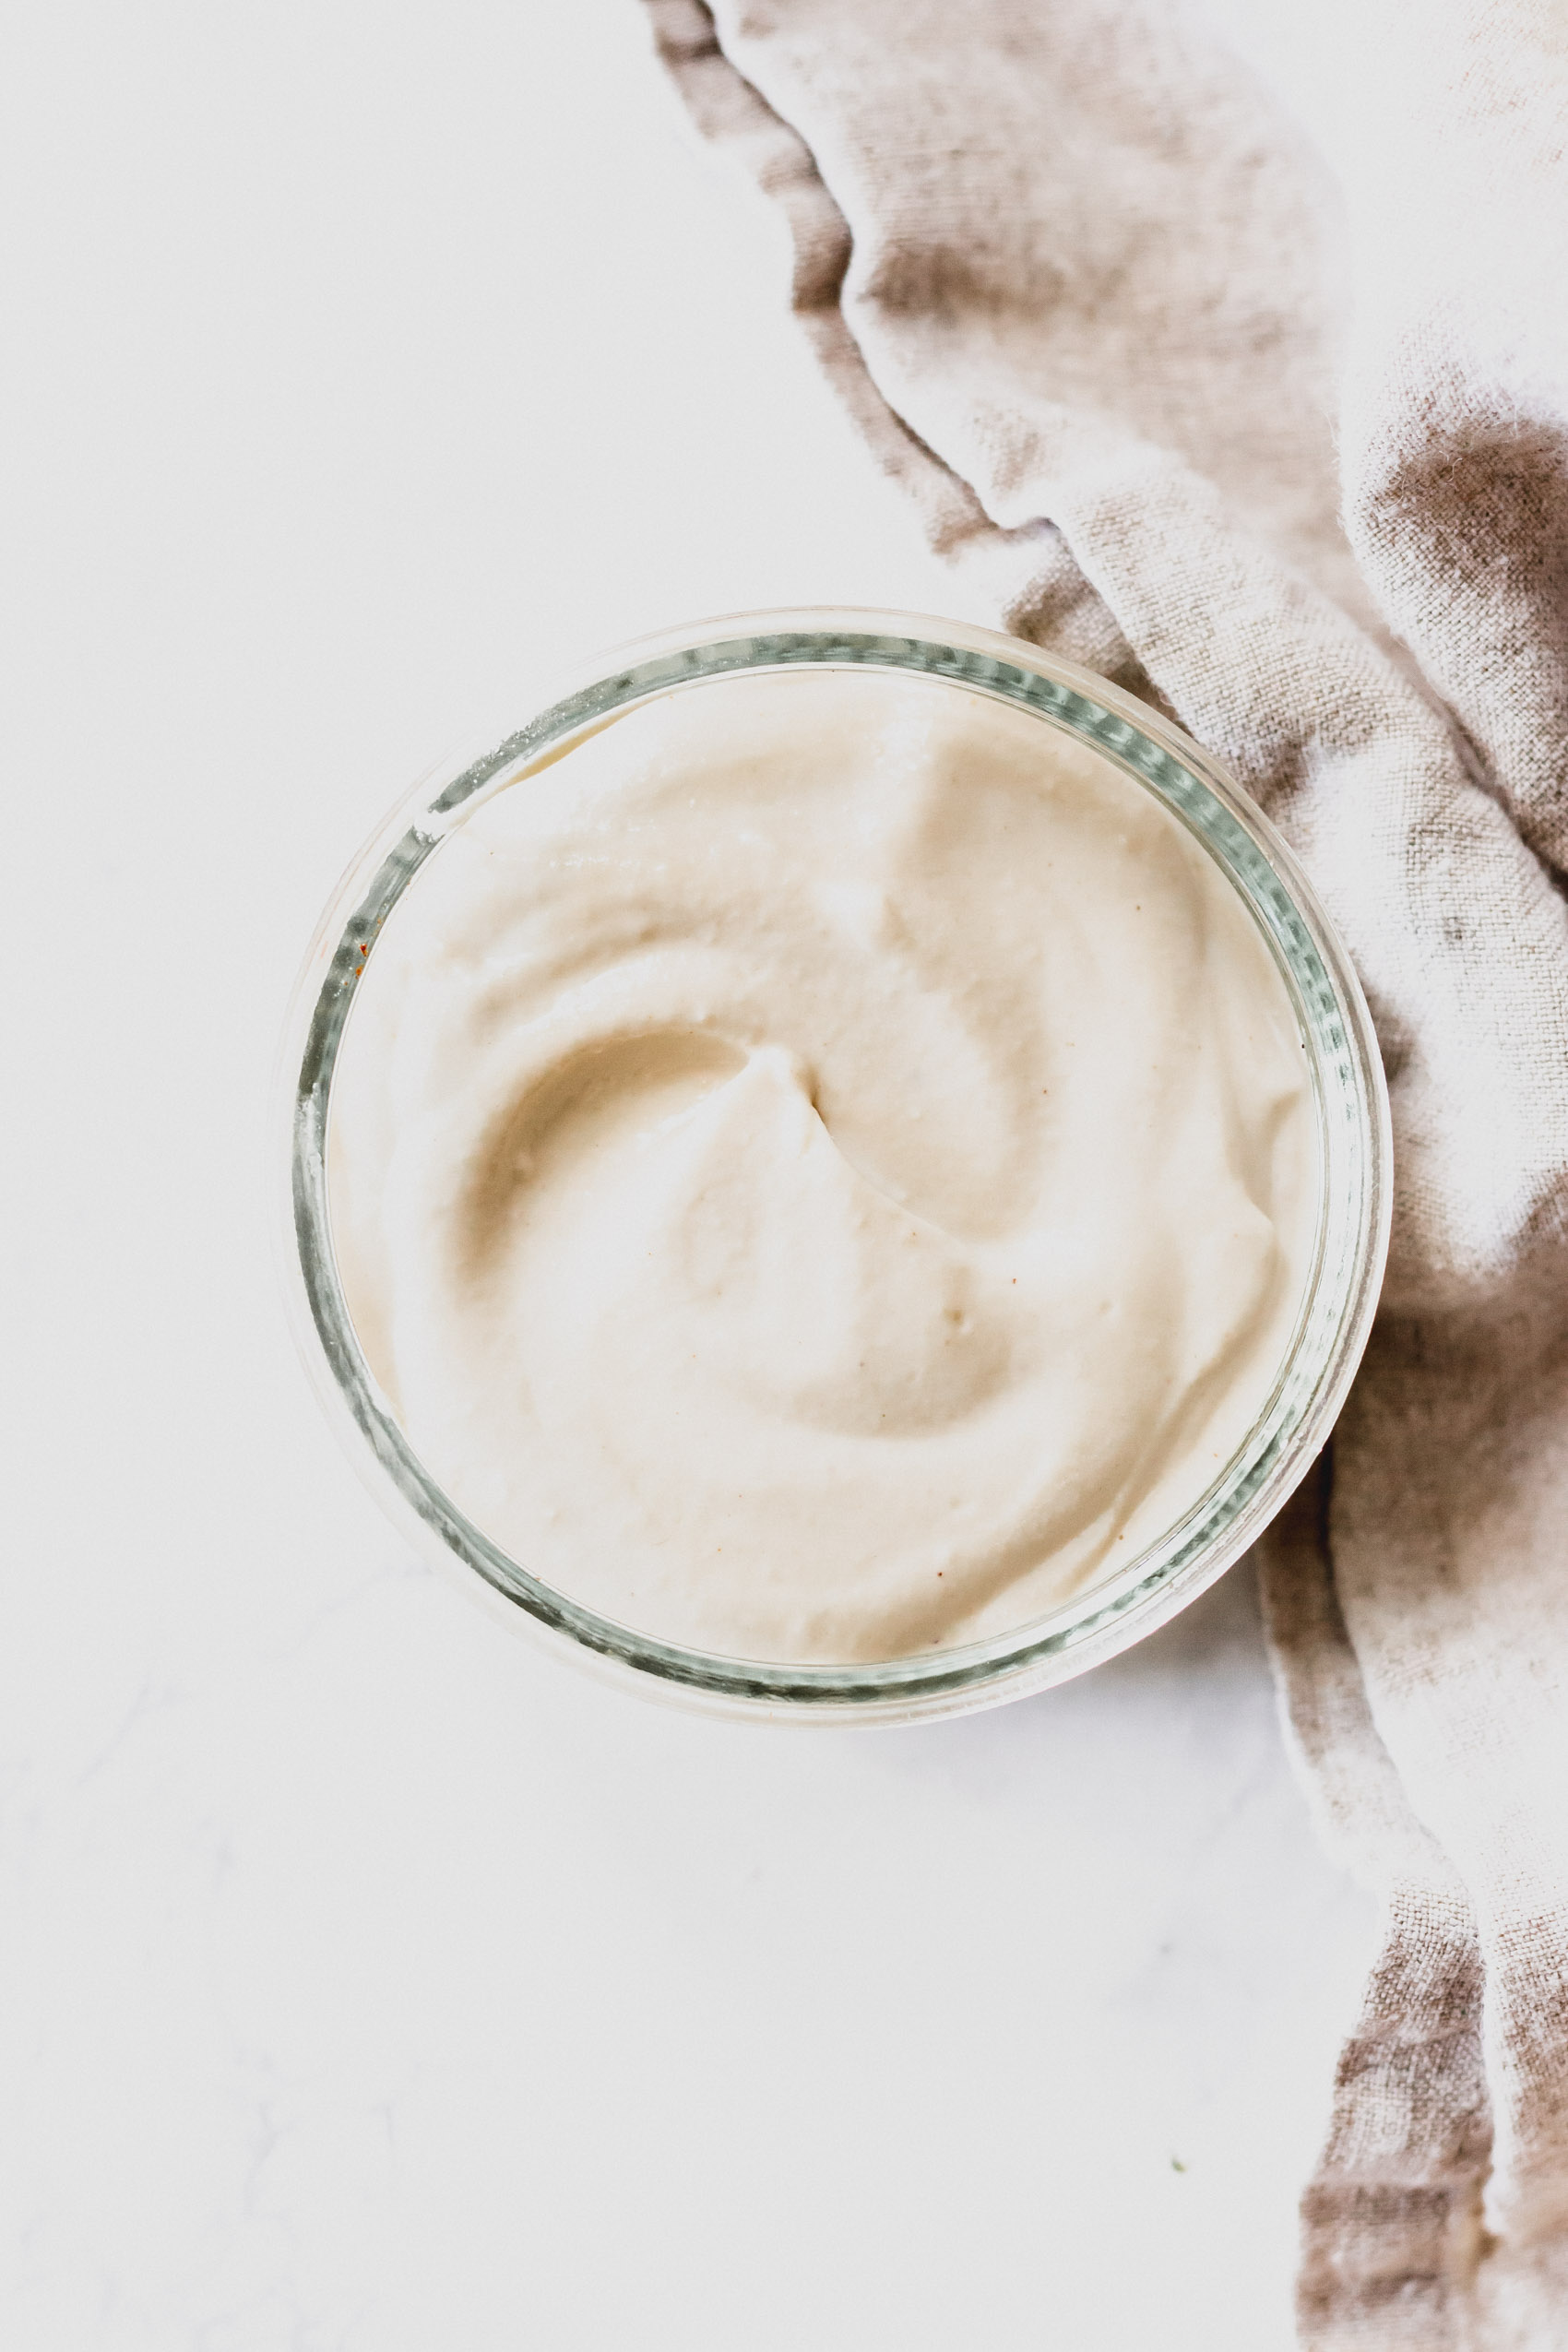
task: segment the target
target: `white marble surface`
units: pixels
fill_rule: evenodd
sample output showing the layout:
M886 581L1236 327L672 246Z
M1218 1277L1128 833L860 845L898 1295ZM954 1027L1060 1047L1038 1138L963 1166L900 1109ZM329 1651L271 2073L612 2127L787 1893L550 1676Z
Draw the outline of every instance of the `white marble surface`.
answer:
M274 1297L263 1180L269 1063L294 961L337 872L392 795L457 735L516 719L549 662L673 617L774 600L947 601L895 497L868 469L784 317L778 228L687 141L628 0L270 1L58 1L13 41L0 149L7 254L6 797L6 1493L0 2070L0 2342L11 2352L746 2352L1284 2347L1294 2203L1369 1934L1367 1906L1320 1858L1282 1758L1244 1573L1141 1652L1059 1693L965 1724L889 1734L731 1729L637 1705L533 1656L410 1561L342 1462L297 1369Z

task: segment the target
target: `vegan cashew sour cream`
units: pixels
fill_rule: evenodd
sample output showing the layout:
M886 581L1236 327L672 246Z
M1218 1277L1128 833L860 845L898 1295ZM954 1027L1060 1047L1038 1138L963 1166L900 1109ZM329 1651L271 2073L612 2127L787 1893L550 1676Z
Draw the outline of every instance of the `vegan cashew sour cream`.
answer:
M823 667L697 682L636 707L474 807L396 904L366 965L333 1082L327 1166L334 1248L360 1344L417 1455L461 1511L516 1560L580 1603L646 1633L725 1657L784 1662L889 1660L1016 1627L1137 1555L1202 1497L1252 1426L1279 1374L1309 1276L1320 1186L1312 1097L1297 1018L1267 947L1233 885L1173 814L1099 754L1012 705L926 676Z

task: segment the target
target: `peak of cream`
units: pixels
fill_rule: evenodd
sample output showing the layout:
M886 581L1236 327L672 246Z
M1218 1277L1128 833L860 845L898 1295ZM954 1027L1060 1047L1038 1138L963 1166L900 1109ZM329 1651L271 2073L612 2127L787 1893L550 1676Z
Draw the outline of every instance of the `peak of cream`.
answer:
M364 971L333 1082L328 1166L334 1246L361 1345L418 1455L461 1510L521 1564L576 1600L640 1631L709 1653L778 1662L890 1659L1014 1628L1134 1557L1197 1503L1248 1431L1278 1376L1310 1272L1320 1192L1314 1112L1297 1020L1268 949L1231 884L1175 818L1107 759L1023 710L944 682L889 671L813 670L705 681L642 705L483 802L445 841L395 909Z

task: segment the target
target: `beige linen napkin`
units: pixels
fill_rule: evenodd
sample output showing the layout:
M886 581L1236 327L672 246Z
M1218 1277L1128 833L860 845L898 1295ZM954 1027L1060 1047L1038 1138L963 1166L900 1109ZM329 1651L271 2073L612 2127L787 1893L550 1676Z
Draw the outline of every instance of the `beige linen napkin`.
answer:
M1327 1835L1384 1897L1383 1944L1337 2076L1328 2143L1303 2202L1302 2336L1313 2347L1568 2346L1568 6L1561 0L648 0L658 42L695 116L782 203L794 235L796 309L878 461L906 485L955 571L954 608L1004 624L1149 694L1229 765L1297 846L1351 947L1378 1019L1393 1099L1398 1168L1394 1243L1382 1322L1324 1472L1267 1545L1262 1582L1290 1734Z

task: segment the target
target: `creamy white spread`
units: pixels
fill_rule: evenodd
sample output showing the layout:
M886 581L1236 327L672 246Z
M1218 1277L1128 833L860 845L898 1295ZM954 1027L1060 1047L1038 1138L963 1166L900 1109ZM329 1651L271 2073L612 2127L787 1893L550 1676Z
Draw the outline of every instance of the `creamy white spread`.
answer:
M332 1088L328 1179L335 1249L366 1358L426 1468L475 1525L550 1585L620 1622L704 1651L776 1662L888 1659L1019 1625L1129 1561L1196 1503L1246 1434L1278 1376L1302 1298L1315 1237L1320 1167L1306 1059L1285 985L1244 903L1200 844L1139 785L1075 738L995 698L907 673L812 670L697 683L640 706L480 803L427 861L372 947Z

